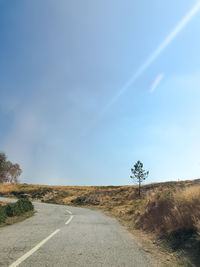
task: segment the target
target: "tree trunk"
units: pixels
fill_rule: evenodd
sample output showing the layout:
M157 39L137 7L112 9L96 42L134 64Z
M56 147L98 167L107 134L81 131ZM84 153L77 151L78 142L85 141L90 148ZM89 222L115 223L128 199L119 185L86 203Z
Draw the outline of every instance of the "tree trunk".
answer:
M139 178L139 180L139 195L140 197L140 192L141 182Z

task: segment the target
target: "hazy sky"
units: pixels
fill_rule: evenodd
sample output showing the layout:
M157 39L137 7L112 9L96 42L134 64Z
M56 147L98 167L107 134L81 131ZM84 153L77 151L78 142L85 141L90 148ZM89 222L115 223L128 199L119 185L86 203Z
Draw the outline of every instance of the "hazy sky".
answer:
M9 159L20 164L23 170L21 181L28 183L73 185L109 185L130 184L130 169L139 158L144 164L144 168L150 171L148 182L200 178L200 2L193 0L150 0L83 0L0 0L0 150L6 153Z

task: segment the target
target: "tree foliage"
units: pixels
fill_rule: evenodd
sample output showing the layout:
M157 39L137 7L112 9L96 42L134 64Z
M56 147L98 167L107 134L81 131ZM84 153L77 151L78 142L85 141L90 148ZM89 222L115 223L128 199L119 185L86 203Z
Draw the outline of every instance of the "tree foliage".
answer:
M143 163L138 160L134 166L134 168L131 168L131 171L133 175L129 177L132 179L136 182L138 183L139 187L139 194L140 196L141 188L141 183L148 177L149 171L147 171L143 170Z
M7 157L6 157L5 153L0 153L0 183L17 183L19 182L18 177L21 175L22 171L18 163L14 164L10 161L7 161Z

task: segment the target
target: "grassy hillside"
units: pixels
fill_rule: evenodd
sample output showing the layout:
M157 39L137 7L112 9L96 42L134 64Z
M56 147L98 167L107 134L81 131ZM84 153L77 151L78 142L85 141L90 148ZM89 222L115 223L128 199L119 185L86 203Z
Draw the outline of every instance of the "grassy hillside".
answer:
M159 257L162 258L166 265L170 266L175 255L180 257L179 266L199 266L200 258L200 178L199 180L175 182L157 183L142 186L142 196L138 198L137 186L131 186L82 187L76 186L46 186L22 184L14 185L0 185L0 195L18 197L25 197L34 200L52 203L83 206L102 210L112 216L115 216L121 223L125 225L138 236L140 240L149 252L156 251L156 254L161 253Z

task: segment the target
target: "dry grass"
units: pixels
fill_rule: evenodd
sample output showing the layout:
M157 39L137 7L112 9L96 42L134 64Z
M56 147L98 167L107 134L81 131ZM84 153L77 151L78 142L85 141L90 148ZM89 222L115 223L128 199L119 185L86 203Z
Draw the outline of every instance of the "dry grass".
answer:
M0 201L0 205L4 206L8 203L7 202Z
M175 231L184 230L193 230L195 231L197 227L197 223L200 219L200 185L195 185L188 188L182 190L178 189L174 190L164 190L155 194L151 197L148 196L148 200L145 208L139 216L135 217L136 221L136 227L144 229L142 230L152 231L156 233L170 233Z
M186 189L181 192L177 192L175 195L175 207L177 211L176 215L177 221L177 225L178 225L183 229L192 229L196 230L199 224L198 223L200 219L200 186L193 186L191 187Z
M0 183L0 194L5 194L13 191L16 190L17 186L14 184L6 184Z

